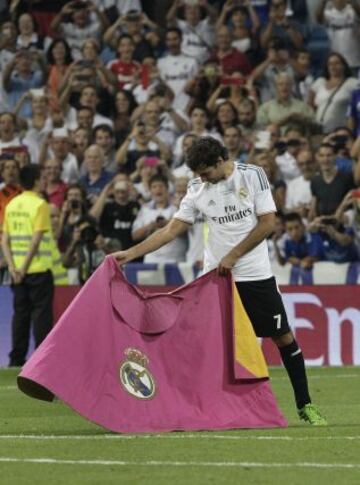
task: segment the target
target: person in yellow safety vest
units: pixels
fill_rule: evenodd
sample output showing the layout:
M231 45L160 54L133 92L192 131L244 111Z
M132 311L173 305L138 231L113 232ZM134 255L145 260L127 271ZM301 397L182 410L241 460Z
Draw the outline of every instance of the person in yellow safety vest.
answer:
M51 243L52 249L52 270L54 282L54 286L65 286L69 285L68 274L67 269L63 266L63 262L62 257L58 248L57 242L59 231L60 212L58 207L55 205L50 203L50 215L52 231L52 239Z
M32 325L36 348L40 344L50 331L53 323L53 313L52 308L54 288L51 269L53 265L52 260L53 253L51 244L52 239L49 205L39 194L40 188L41 168L37 165L29 165L22 168L20 172L20 183L25 191L11 200L7 205L5 211L2 242L2 247L12 280L12 284L14 312L12 322L12 348L10 354L9 366L22 366L25 362L29 344L30 330Z

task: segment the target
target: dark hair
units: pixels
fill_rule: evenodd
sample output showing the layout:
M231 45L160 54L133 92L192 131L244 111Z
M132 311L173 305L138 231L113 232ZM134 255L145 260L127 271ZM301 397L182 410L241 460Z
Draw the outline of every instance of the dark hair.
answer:
M120 93L124 94L127 99L129 103L129 110L128 114L130 115L133 111L138 105L134 96L132 92L128 90L120 89L115 93L114 112L114 114L115 118L117 113L116 106L116 96Z
M201 104L196 104L192 106L189 111L189 117L191 117L194 110L199 109L205 113L207 118L210 119L210 114L209 110L203 105Z
M227 100L224 101L217 105L214 116L214 126L218 132L222 135L224 135L224 131L222 127L218 118L218 115L220 110L222 106L227 105L231 107L233 115L233 119L232 123L235 127L239 122L238 117L238 113L231 101Z
M96 135L98 131L103 131L110 135L112 137L114 137L114 132L112 128L109 125L105 124L99 124L101 125L97 125L92 131L92 136L95 140Z
M134 41L131 35L126 33L124 33L120 35L117 42L117 48L119 47L120 43L123 39L129 39L134 45Z
M331 149L335 154L335 149L333 145L329 143L322 143L317 147L316 152L317 154L321 148L327 148Z
M90 106L79 105L76 111L77 111L78 114L79 111L86 110L92 113L92 115L95 115L95 110L94 112L93 108L89 107Z
M186 164L192 171L196 172L199 168L204 167L212 167L216 166L219 161L219 157L226 161L228 158L228 151L217 139L210 137L203 137L195 141L188 151L186 155Z
M71 50L69 45L65 39L55 39L50 45L47 51L46 58L47 58L47 62L51 65L55 65L55 60L53 54L53 50L55 46L62 43L65 49L65 65L70 65L73 61Z
M23 167L20 171L19 178L21 186L26 190L31 190L34 188L36 181L40 180L41 176L41 172L42 170L40 166L38 165L31 164Z
M299 213L293 212L289 213L284 216L284 221L285 223L290 222L299 222L302 226L303 224L303 222L301 217Z
M17 118L15 114L9 111L5 111L0 113L0 119L5 115L7 115L11 117L13 122L16 128L17 120Z
M289 46L288 45L282 38L278 37L272 37L269 42L268 47L269 48L276 50L289 50Z
M167 177L161 174L156 174L152 176L149 181L149 186L150 188L152 184L156 182L160 182L163 183L168 189L169 183Z
M177 33L181 40L182 38L182 31L177 27L170 27L166 29L165 35L165 37L168 33L173 32Z
M68 185L65 192L65 200L67 200L69 191L73 189L81 190L80 191L83 202L85 202L87 196L86 191L83 185L79 183L74 183L69 185Z
M324 77L329 80L330 76L328 68L328 62L330 58L336 56L342 63L344 70L344 78L346 79L352 76L352 72L350 67L348 63L344 57L340 54L335 52L331 52L327 57L325 63L323 73L323 77Z

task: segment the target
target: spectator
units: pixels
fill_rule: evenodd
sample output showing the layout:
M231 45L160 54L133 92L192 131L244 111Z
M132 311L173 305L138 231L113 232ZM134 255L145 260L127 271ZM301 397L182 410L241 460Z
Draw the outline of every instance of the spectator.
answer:
M214 31L213 26L217 16L217 10L206 0L201 2L201 5L194 2L190 3L183 2L182 0L175 0L172 5L167 14L166 19L169 26L175 26L180 29L182 36L182 44L181 48L183 53L197 60L201 63L205 62L209 57L214 41ZM185 19L180 18L181 14Z
M153 176L157 174L160 160L156 157L141 157L136 163L136 170L131 175L130 179L135 182L134 187L138 195L138 199L142 202L149 202L151 198L150 187L150 181Z
M177 210L175 206L170 203L169 196L167 179L156 174L150 181L151 202L142 207L134 223L132 235L134 243L145 239L148 235L165 226ZM183 237L178 237L161 248L145 256L144 263L177 263L185 260L186 246L186 239Z
M94 144L89 146L85 151L84 162L87 174L80 179L86 191L87 198L92 206L106 185L110 182L112 175L104 169L104 152L99 146Z
M360 261L360 190L356 189L348 192L339 206L336 215L337 220L347 228L351 228L353 230L355 237L355 244L357 249L358 259Z
M49 101L43 89L33 89L29 92L25 93L19 101L13 112L16 114L20 111L22 105L26 100L30 100L32 117L26 120L19 120L26 128L26 132L22 141L28 148L31 155L31 158L34 163L38 163L40 152L40 147L46 137L52 129L52 120L49 115L48 102Z
M17 30L15 24L10 21L6 21L1 25L0 30L1 33L0 38L0 71L3 72L5 67L7 66L14 57L16 53Z
M6 112L0 114L0 153L9 152L23 145L16 131L16 116L12 113Z
M4 218L5 208L8 203L17 195L21 193L22 190L19 183L19 166L15 159L14 159L7 156L0 161L1 175L2 182L0 192L0 235L1 233Z
M168 54L158 60L158 67L161 78L172 90L175 96L173 103L173 108L181 110L185 112L190 99L186 93L187 83L193 79L198 69L198 62L193 58L189 57L182 53L181 48L182 32L177 28L167 28L165 40Z
M320 173L311 180L311 184L312 200L308 219L312 220L316 217L323 216L332 216L335 212L345 196L354 186L353 178L351 174L338 170L335 164L335 155L333 146L329 144L323 144L316 150L316 159L319 166Z
M352 76L351 70L345 59L341 55L336 53L331 53L327 59L323 76L317 79L311 87L309 95L309 104L315 109L317 122L322 125L324 133L328 133L338 127L346 125L346 116L349 103L351 99L352 92L357 88L359 83L357 79Z
M46 55L48 64L50 67L47 81L47 85L49 89L51 96L53 100L58 100L58 91L64 76L69 67L72 62L71 50L66 40L62 39L55 39L49 47Z
M307 149L300 149L296 156L297 164L301 174L287 183L285 209L289 212L296 212L303 218L307 218L312 197L310 184L316 173L317 167L312 152Z
M116 155L116 160L119 165L123 167L126 173L130 175L136 170L136 163L138 159L144 156L161 158L167 160L170 153L168 147L155 135L147 133L145 124L142 120L138 120L135 124L130 134L119 148Z
M275 215L275 223L274 232L267 239L267 243L269 255L269 258L272 264L278 262L276 263L282 264L285 256L285 250L284 252L286 238L284 216L282 212L278 211Z
M348 115L347 126L352 132L354 136L359 137L360 135L360 87L354 89L352 93L351 98L350 105L348 109Z
M335 163L338 169L349 173L353 173L353 161L351 155L354 142L353 136L351 131L346 127L339 127L322 140L324 142L333 145L335 154Z
M300 171L297 162L296 158L302 146L302 133L296 129L289 127L285 132L284 136L280 142L275 146L278 150L278 154L275 159L281 178L287 183L300 175Z
M360 6L357 1L345 0L331 0L333 1L322 0L319 5L316 16L319 23L325 25L330 41L331 50L343 56L352 69L360 68L360 37L359 32L360 10Z
M70 141L68 131L63 128L56 128L45 139L40 150L39 163L44 164L45 160L50 158L58 161L61 167L61 178L65 184L77 183L79 176L78 163L74 155L70 151Z
M297 122L304 124L313 122L314 114L311 108L304 102L295 98L292 94L293 90L293 78L286 74L280 74L275 78L276 94L276 99L268 101L260 106L257 115L257 120L259 124L265 126L271 123L285 128L291 123Z
M133 245L132 234L132 227L135 220L140 209L140 205L136 201L132 201L130 195L130 186L129 181L123 180L118 180L115 176L114 180L105 186L97 200L91 209L90 214L98 221L101 234L106 238L116 239L120 244L121 250L127 249Z
M290 61L289 46L282 39L274 38L270 40L266 59L253 70L249 79L250 86L255 83L260 88L260 95L262 102L268 101L276 96L276 77L280 74L286 74L293 78L295 73Z
M187 122L181 114L181 113L173 109L171 105L171 94L168 93L165 86L159 85L154 91L153 95L149 101L138 108L137 112L133 114L132 119L139 119L141 115L146 127L146 131L150 133L154 133L161 141L165 143L169 150L174 146L177 136L188 128ZM165 89L160 91L160 87ZM170 158L170 152L167 157Z
M294 72L294 85L295 97L304 101L307 102L309 101L310 90L312 85L314 82L314 77L311 70L311 56L309 50L302 48L295 51L293 60L291 62Z
M321 256L321 260L337 263L346 263L358 260L357 251L354 241L354 231L350 228L345 228L343 225L339 224L336 218L332 216L321 216L315 218L309 226L309 230L316 233L317 232L321 239L322 244L320 252Z
M234 71L231 76L223 76L220 78L220 82L217 88L208 100L206 104L207 107L210 112L216 111L217 106L225 101L232 103L233 107L238 111L239 106L243 101L249 97L250 93L249 89L245 86L246 80L242 73L238 71Z
M174 166L178 165L182 156L182 148L183 138L189 133L193 134L198 137L212 136L215 138L220 139L219 134L211 133L209 129L209 125L210 117L207 109L201 106L195 106L191 109L190 116L190 130L186 133L180 136L177 140L173 151L174 161Z
M112 174L116 174L118 167L116 161L116 152L114 148L115 144L114 133L112 129L108 125L104 124L105 125L98 125L93 131L93 138L95 145L99 146L102 150L104 154L104 163L103 168L108 172Z
M75 157L82 172L82 166L85 152L91 141L91 134L89 130L82 127L78 127L71 135L71 152Z
M239 125L240 129L245 139L252 134L260 128L257 122L257 115L256 117L257 110L255 102L253 99L248 98L241 101L238 107Z
M43 50L44 46L44 40L36 31L35 24L34 20L31 15L27 13L24 13L19 16L17 24L18 30L18 34L16 44L17 49L30 49Z
M263 151L263 152L257 155L254 160L254 164L260 167L264 170L270 185L270 186L275 203L278 210L282 210L284 206L285 201L286 183L278 177L278 173L277 166L271 152L267 151Z
M222 137L223 137L226 129L230 127L238 125L238 117L236 109L230 101L225 101L220 104L217 107L215 114L213 126L214 126L214 131Z
M41 56L38 52L21 50L15 56L6 66L3 73L3 85L7 95L8 108L13 109L21 97L31 89L42 87L44 84L47 73L45 64ZM23 103L23 105L19 113L21 117L27 118L31 117L31 109L30 102ZM39 61L40 70L32 71L32 61Z
M45 162L44 167L43 176L44 174L44 190L46 194L48 202L61 209L65 199L65 195L67 188L66 184L61 180L61 165L58 160L50 159Z
M233 0L227 0L224 4L219 18L216 24L217 29L218 28L223 25L228 25L230 26L233 39L232 44L233 47L242 52L248 52L253 46L254 38L260 26L260 20L254 7L250 1L243 2L242 6L235 6Z
M218 28L216 34L216 44L217 48L211 57L210 60L218 63L224 76L230 76L236 71L242 73L243 76L247 76L251 71L251 66L245 54L232 47L231 43L232 41L231 35L229 29L225 26Z
M134 60L133 56L135 48L134 42L132 38L129 34L122 34L119 38L117 48L117 52L118 58L112 61L110 61L107 67L113 74L117 81L118 89L134 89L140 80L141 68L141 64Z
M186 133L182 139L182 145L180 151L181 151L181 155L178 161L178 165L172 172L175 179L179 177L185 177L189 179L193 178L193 173L186 163L186 153L190 148L197 138L196 134L190 133Z
M131 36L135 47L133 55L134 60L141 63L145 58L153 55L153 51L151 43L147 39L147 34L151 29L155 30L157 29L157 25L149 19L145 13L134 10L130 10L125 16L119 16L115 23L109 27L104 35L104 42L108 44L111 48L116 49L120 34L125 33Z
M72 240L63 256L64 267L69 268L69 284L79 284L83 285L96 269L102 262L108 253L110 253L110 249L106 244L104 237L100 234L95 220L89 216L84 216L76 222L72 236Z
M130 116L132 112L133 112L137 105L133 95L130 91L124 90L120 90L116 93L115 98L114 112L113 117L115 134L116 144L118 148L125 140L125 139L129 134L131 130Z
M59 245L62 252L64 253L73 239L73 232L76 224L81 218L87 214L86 192L81 184L72 184L67 187L65 195L65 200L62 206L60 217L59 230L60 237L59 240Z
M302 47L304 40L300 25L294 21L286 17L286 12L287 4L286 0L271 0L269 14L269 21L262 30L260 37L260 42L263 49L268 48L271 38L278 37L282 39L291 47L296 49Z
M304 224L301 217L298 213L295 212L285 215L285 227L287 236L284 247L284 255L283 259L277 250L278 260L281 264L288 262L294 266L298 266L304 269L310 269L316 261L320 260L322 255L322 242L320 236L316 233L308 233L305 228Z
M51 30L66 39L70 46L74 60L81 59L81 49L85 40L89 38L93 38L100 42L102 33L108 26L108 21L106 17L93 2L88 1L86 2L75 0L66 4L54 18L51 24Z
M247 158L247 154L244 151L244 147L243 147L241 131L238 126L230 126L226 128L225 127L223 139L224 140L224 144L228 151L228 155L229 159L236 161L242 162L246 162Z
M189 112L196 105L206 106L206 104L220 85L221 72L217 63L218 62L208 61L202 66L201 66L196 75L186 83L185 92L191 97L187 111ZM219 94L221 94L220 89L216 96L216 100Z
M94 115L92 125L92 129L99 125L106 124L113 128L113 121L109 118L100 114L97 110L99 106L100 102L99 94L97 90L94 86L90 84L86 84L81 88L80 92L80 96L78 102L78 107L87 107L93 109Z

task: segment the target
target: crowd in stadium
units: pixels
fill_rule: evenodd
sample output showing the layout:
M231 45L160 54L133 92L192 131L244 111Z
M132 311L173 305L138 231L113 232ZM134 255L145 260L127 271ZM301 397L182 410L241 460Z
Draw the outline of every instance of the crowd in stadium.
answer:
M20 192L19 171L25 164L39 164L42 168L42 194L51 206L52 230L71 284L83 282L109 253L129 247L165 225L176 211L193 175L185 162L187 150L198 137L211 136L223 142L232 160L261 166L267 174L278 210L276 231L268 241L271 260L311 268L316 261L352 262L360 259L360 0L336 0L307 2L303 0L175 0L171 2L129 0L21 1L0 2L0 225L3 219L6 204ZM155 253L145 256L145 262L189 262L201 268L205 227L200 215L188 234L173 241ZM1 283L9 282L5 260L0 255Z

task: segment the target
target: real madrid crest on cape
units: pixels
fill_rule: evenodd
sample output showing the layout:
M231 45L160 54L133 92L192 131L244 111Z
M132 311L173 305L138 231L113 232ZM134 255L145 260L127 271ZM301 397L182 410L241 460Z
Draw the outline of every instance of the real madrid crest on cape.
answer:
M23 368L18 378L18 387L30 396L50 401L56 396L86 418L114 432L159 432L164 431L274 427L287 425L278 408L267 380L267 370L261 351L240 300L233 291L231 276L221 278L213 271L171 293L150 294L128 283L113 257L107 257L81 290L54 328Z
M128 359L124 361L120 367L120 381L126 391L133 396L139 399L149 399L153 397L155 393L155 382L153 377L147 368L146 368L149 363L149 359L140 351L134 348L127 348L124 353Z

